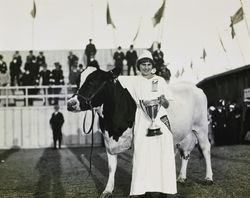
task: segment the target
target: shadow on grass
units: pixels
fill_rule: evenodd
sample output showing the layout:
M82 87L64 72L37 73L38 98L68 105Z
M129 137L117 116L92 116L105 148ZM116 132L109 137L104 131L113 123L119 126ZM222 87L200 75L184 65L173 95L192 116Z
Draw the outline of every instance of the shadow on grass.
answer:
M61 182L62 169L61 164L61 157L59 151L48 148L49 149L46 149L36 165L36 169L38 169L39 173L39 179L36 188L34 196L35 198L39 198L44 197L42 198L51 197L58 197L62 198L65 197L65 191Z
M76 157L83 165L85 169L89 171L90 169L89 157L90 153L90 148L74 148L68 147L68 148ZM98 178L98 177L95 173L92 167L92 169L91 173L87 179L89 179L89 177L94 181L96 189L99 195L100 194L101 194L105 187L104 181L101 180L103 179ZM97 168L97 165L100 164L103 166L102 169L106 170L103 172L108 173L108 169L105 167L109 166L107 164L107 162L103 161L96 162L96 159L93 159L94 158L96 158L96 156L92 156L92 165L93 166L96 168ZM82 157L82 156L86 156L86 158L88 161L83 160ZM107 178L108 178L108 174L103 175ZM96 155L95 150L92 155ZM94 150L96 149L94 148L93 148Z
M7 150L0 154L0 161L4 160L5 161L13 154L19 151L20 149L20 147L15 146L11 148L12 149Z
M92 155L92 170L90 176L93 181L94 181L96 189L99 195L102 193L105 188L106 184L108 180L108 174L109 172L108 167L108 163L105 149L103 148L98 147L98 148L94 147L93 150L94 148ZM130 185L128 185L128 183L130 184L131 176L123 167L119 166L119 162L117 165L118 165L115 178L115 193L122 194L125 198L128 194L130 189ZM89 155L90 157L90 149L92 148L68 148L77 158L83 165L88 171L90 168L89 159L90 161ZM84 158L88 160L84 160L83 161L82 156L86 156Z

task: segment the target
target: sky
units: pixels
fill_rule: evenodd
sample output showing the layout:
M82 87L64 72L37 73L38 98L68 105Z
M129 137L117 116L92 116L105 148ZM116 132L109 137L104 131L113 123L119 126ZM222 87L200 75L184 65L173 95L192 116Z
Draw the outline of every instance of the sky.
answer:
M113 49L120 45L123 48L128 48L130 44L134 44L135 48L149 48L154 40L162 43L162 49L165 55L165 61L171 70L173 76L178 72L185 71L180 78L194 81L201 80L202 78L243 66L250 63L250 33L247 27L250 27L250 0L166 0L166 4L164 16L159 24L154 28L152 24L152 18L162 4L163 0L68 0L35 0L36 4L37 12L35 19L32 18L30 14L33 6L33 0L0 0L0 22L1 26L0 37L0 51L23 50L54 50L83 49L88 42L89 38L92 38L97 48L102 49ZM241 7L241 1L246 19L234 25L236 34L236 37L232 40L230 26L230 17ZM117 29L114 29L106 24L106 17L107 1L109 4L111 17ZM204 48L207 55L204 62L201 57ZM135 35L139 28L139 33L137 39L133 42ZM220 42L220 37L226 50L224 51ZM190 66L192 61L192 69Z

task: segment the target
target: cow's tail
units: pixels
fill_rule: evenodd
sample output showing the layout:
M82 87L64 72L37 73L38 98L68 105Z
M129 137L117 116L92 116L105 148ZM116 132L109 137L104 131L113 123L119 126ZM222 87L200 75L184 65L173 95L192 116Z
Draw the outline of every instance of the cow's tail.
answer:
M200 154L199 158L202 159L204 158L204 156L201 148L199 143L197 143L196 146L197 147Z
M198 140L197 133L196 135L197 132L193 130L194 131L192 131L196 138L196 142L197 142L195 146L196 146L198 150L200 155L199 156L200 159L203 159L204 157L201 147Z

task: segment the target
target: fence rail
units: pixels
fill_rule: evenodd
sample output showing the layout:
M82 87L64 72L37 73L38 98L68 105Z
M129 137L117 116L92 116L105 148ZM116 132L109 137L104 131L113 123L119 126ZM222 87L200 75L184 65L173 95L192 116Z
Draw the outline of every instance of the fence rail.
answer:
M24 106L30 106L29 100L30 101L39 100L43 101L42 105L48 105L48 101L54 99L62 100L65 102L62 104L66 105L67 99L72 96L73 93L75 93L77 88L76 85L57 85L45 86L42 85L38 86L10 86L0 87L0 95L1 107L15 106L17 100L18 101L22 101L24 102Z

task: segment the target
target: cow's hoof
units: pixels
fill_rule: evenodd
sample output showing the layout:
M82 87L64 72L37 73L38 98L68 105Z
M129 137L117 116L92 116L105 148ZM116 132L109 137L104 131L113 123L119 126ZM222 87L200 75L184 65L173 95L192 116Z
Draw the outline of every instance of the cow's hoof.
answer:
M100 196L99 198L112 198L112 193L108 192L103 192Z
M214 181L209 178L205 178L205 185L213 185L214 182L212 182Z
M178 183L182 183L182 184L186 183L187 179L185 178L178 178L177 181Z

